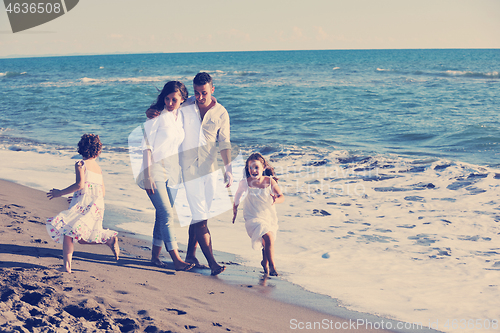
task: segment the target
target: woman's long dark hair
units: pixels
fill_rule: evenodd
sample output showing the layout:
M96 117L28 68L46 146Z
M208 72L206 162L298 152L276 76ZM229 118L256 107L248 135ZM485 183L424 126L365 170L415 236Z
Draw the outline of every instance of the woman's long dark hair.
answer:
M168 81L164 86L162 90L157 99L156 103L155 103L149 107L160 111L164 109L165 105L165 97L170 94L174 92L179 92L184 101L188 98L188 91L186 87L182 82L178 81Z

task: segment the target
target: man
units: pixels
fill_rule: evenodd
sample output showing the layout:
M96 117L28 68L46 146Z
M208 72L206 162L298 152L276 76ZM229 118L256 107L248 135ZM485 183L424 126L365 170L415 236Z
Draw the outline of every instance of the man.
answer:
M195 98L189 98L182 106L182 113L184 122L185 138L181 148L180 160L186 193L192 216L192 222L189 228L189 236L187 252L185 261L200 266L195 254L198 243L211 269L211 275L218 275L224 271L225 267L218 264L213 255L211 237L207 224L210 210L215 193L217 177L217 141L219 145L219 150L224 164L225 172L224 177L228 187L232 185L233 179L231 164L230 122L227 110L212 97L214 90L212 78L208 73L201 72L197 74L193 80L193 86L195 93ZM155 110L150 109L146 112L149 118L155 117L159 113Z

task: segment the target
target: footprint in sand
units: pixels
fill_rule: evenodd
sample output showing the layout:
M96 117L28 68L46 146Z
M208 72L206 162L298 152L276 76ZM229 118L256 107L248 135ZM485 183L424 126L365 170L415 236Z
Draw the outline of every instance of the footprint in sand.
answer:
M150 325L146 327L144 331L146 333L155 333L160 332L160 331L157 327L153 325ZM161 331L161 332L165 332L163 331Z
M393 231L389 229L377 228L376 227L375 231L383 233L389 233Z
M36 239L29 241L32 243L44 244L48 244L48 242L46 241L44 241L40 239Z
M462 188L464 188L473 184L473 182L472 181L468 181L458 180L460 181L456 181L447 186L447 189L452 190L458 190Z
M26 293L21 299L21 301L25 302L31 305L36 306L39 304L45 295L42 294L38 292L32 292L30 293Z
M399 228L404 228L411 229L416 227L416 225L405 224L403 225L396 226Z
M469 193L470 195L474 195L486 192L486 190L473 186L470 186L465 188Z
M312 213L313 215L320 216L327 216L331 215L330 213L324 210L314 209Z
M143 320L151 321L154 319L149 316L149 312L146 310L139 310L137 314L142 317Z
M113 320L118 324L121 332L135 332L139 327L139 326L134 319L128 318L118 318Z
M436 165L434 168L434 170L443 170L447 168L453 164L444 164L442 165Z
M357 242L360 243L367 243L365 244L376 242L381 243L385 243L396 242L398 241L390 237L379 235L360 235L358 238Z
M412 240L416 240L415 245L419 245L428 246L436 242L436 240L428 238L430 237L430 236L426 234L420 234L413 236L409 236L408 239Z
M176 312L177 315L184 315L188 313L185 311L172 308L168 308L170 309L167 309L167 311L172 312Z
M425 198L420 196L407 196L403 198L405 199L403 200L418 202L426 202Z
M76 318L78 318L83 317L85 320L90 321L97 321L102 320L106 317L103 313L99 312L92 308L87 308L83 306L79 305L69 305L63 308L63 309L70 314Z

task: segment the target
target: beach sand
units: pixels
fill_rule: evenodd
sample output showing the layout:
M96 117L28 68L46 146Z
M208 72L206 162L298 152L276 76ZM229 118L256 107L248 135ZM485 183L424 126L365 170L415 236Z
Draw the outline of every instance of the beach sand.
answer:
M73 274L60 271L62 264L62 246L53 242L47 234L45 224L46 219L67 208L68 203L64 197L49 201L44 192L9 182L0 180L0 332L160 332L282 332L302 330L315 331L307 328L321 323L323 332L327 326L333 331L337 322L337 327L348 320L278 301L247 284L233 285L226 283L219 278L207 276L207 272L176 272L169 260L167 269L157 268L149 265L149 242L125 233L119 233L121 253L120 261L116 262L109 248L104 245L86 245L76 244L72 267ZM350 329L344 323L345 331L371 331L364 329ZM233 268L229 266L224 274Z

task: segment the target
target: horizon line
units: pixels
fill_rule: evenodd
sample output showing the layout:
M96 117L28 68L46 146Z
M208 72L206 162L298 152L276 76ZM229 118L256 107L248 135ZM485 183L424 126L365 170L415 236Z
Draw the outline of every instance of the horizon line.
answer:
M448 48L393 48L367 49L363 48L351 49L313 49L267 50L257 50L235 51L195 51L173 52L123 52L101 53L80 53L58 54L28 55L14 55L0 56L0 59L12 59L35 58L58 57L88 56L124 55L135 55L158 54L182 54L205 53L229 53L252 52L290 52L313 51L373 51L396 50L500 50L500 48L491 48L487 47L481 48L463 48L452 47Z

